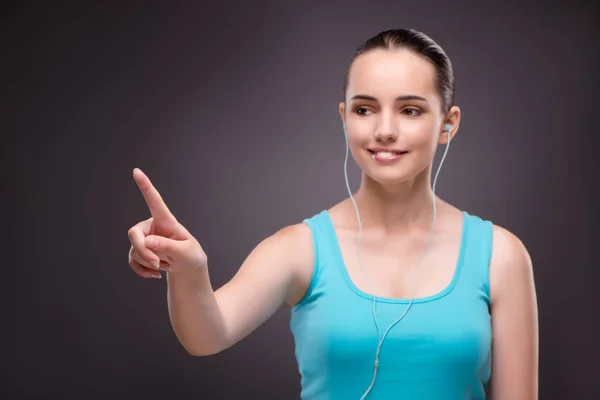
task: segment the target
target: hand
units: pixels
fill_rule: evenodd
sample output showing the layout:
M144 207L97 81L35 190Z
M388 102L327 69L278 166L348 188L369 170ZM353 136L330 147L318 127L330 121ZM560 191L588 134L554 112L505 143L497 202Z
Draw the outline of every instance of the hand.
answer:
M133 173L133 177L142 193L151 214L151 218L141 222L129 229L128 234L132 246L129 252L129 265L139 275L146 278L150 277L161 278L160 270L172 272L178 272L207 266L207 256L198 242L176 219L167 207L159 193L154 187L148 178L140 169L136 168Z

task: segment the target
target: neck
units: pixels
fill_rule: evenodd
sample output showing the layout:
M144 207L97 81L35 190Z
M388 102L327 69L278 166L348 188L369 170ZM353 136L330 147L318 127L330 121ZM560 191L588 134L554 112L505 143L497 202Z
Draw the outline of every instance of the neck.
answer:
M357 204L363 229L381 229L390 234L406 232L415 228L420 229L430 229L433 218L433 192L431 186L431 165L411 180L399 183L395 185L382 185L363 174L361 185L354 197Z

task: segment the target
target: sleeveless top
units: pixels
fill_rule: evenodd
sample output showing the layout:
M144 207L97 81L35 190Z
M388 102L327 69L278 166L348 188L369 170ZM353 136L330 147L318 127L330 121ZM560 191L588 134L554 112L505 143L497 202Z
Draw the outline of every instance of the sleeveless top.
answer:
M415 399L424 400L485 399L485 385L491 377L491 342L492 338L489 285L489 266L492 248L492 223L463 211L463 226L459 255L452 281L439 293L424 297L416 297L406 315L390 329L381 347L376 382L365 399ZM314 271L307 293L291 310L290 326L294 339L296 356L301 378L301 399L309 400L322 399L359 400L372 382L378 335L373 316L373 297L355 286L346 269L329 211L325 210L303 221L310 227L314 248ZM376 312L382 336L392 323L402 315L411 300L377 297Z

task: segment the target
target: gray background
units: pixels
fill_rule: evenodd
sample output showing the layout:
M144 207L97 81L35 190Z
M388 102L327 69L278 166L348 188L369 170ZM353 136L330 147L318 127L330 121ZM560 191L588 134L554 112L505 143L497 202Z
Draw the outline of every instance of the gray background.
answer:
M540 309L540 399L598 398L599 353L595 346L600 335L597 248L597 126L600 17L592 2L488 4L461 1L445 2L221 2L211 3L136 3L6 6L2 15L1 167L3 303L0 394L4 398L126 398L298 398L299 382L287 306L242 342L220 354L202 359L189 356L178 342L168 320L165 280L141 280L127 266L128 228L149 215L130 173L138 166L149 175L176 216L198 238L208 255L215 289L230 279L255 245L280 228L316 214L347 196L343 175L344 139L337 109L348 59L362 41L385 29L411 27L427 33L444 48L453 61L457 83L457 102L463 113L460 130L441 172L436 193L458 207L508 228L524 241L533 259ZM359 186L359 172L353 161L348 170L353 190Z

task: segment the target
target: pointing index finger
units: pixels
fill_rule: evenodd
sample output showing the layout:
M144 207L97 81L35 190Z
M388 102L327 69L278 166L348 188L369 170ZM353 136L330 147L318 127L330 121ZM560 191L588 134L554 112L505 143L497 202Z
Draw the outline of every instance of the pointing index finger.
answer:
M165 220L173 217L161 196L149 179L139 168L135 168L133 172L133 177L142 193L153 218L156 220Z

